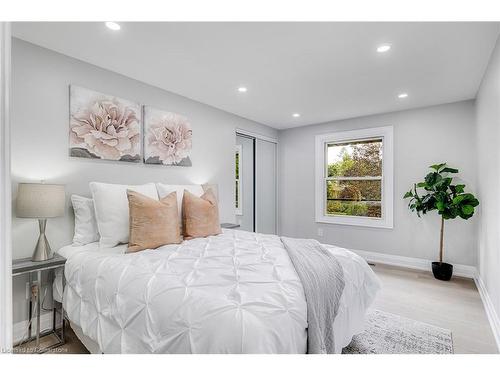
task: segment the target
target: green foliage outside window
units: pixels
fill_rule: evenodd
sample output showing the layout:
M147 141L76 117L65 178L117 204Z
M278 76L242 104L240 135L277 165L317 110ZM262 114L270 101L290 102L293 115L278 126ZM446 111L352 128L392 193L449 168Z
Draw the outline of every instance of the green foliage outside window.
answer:
M327 214L333 215L360 216L380 218L382 214L381 200L382 196L382 139L359 141L341 144L334 144L328 145L328 156L329 160L328 169L328 178L326 182L327 201L326 210Z
M240 182L239 169L240 159L240 155L239 151L236 151L235 156L235 208L238 209L239 207L240 200L239 193L240 185L239 187Z

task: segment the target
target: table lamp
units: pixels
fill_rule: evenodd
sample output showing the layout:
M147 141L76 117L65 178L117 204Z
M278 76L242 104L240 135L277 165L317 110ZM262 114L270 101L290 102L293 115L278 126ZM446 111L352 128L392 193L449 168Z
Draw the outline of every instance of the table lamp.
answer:
M17 217L24 218L35 218L39 220L40 234L32 258L33 261L45 261L53 257L48 241L45 235L45 231L47 218L59 217L64 215L65 201L65 190L64 185L60 185L37 183L20 183L18 186L17 203Z

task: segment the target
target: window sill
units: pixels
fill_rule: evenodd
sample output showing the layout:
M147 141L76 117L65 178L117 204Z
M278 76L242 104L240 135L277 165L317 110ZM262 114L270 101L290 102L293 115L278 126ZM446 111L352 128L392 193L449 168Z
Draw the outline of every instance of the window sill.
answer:
M330 216L320 216L315 219L315 223L321 223L343 225L366 227L378 228L393 229L393 223L389 220L385 219L367 218L352 217Z

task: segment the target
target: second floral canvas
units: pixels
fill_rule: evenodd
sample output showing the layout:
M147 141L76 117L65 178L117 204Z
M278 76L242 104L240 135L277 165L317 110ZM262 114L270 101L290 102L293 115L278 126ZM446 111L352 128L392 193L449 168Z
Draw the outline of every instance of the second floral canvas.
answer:
M178 114L158 109L148 106L144 106L144 159L146 164L157 164L183 166L191 166L190 154L192 146L192 131L191 126L187 118Z

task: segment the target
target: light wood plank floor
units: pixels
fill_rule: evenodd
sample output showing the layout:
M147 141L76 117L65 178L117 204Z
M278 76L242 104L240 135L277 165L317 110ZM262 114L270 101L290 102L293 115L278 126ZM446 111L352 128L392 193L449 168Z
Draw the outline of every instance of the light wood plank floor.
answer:
M418 271L383 265L375 265L373 269L382 281L383 287L376 300L373 307L377 309L452 330L452 334L455 353L498 353L494 337L492 332L478 291L473 280L464 278L454 277L448 282L436 280L430 272Z
M469 279L455 277L449 282L435 280L430 272L417 271L383 265L375 265L373 269L382 281L383 287L372 307L374 308L448 329L452 331L455 353L497 353L495 341L480 297L474 282ZM58 350L59 353L89 353L69 328L67 344Z

